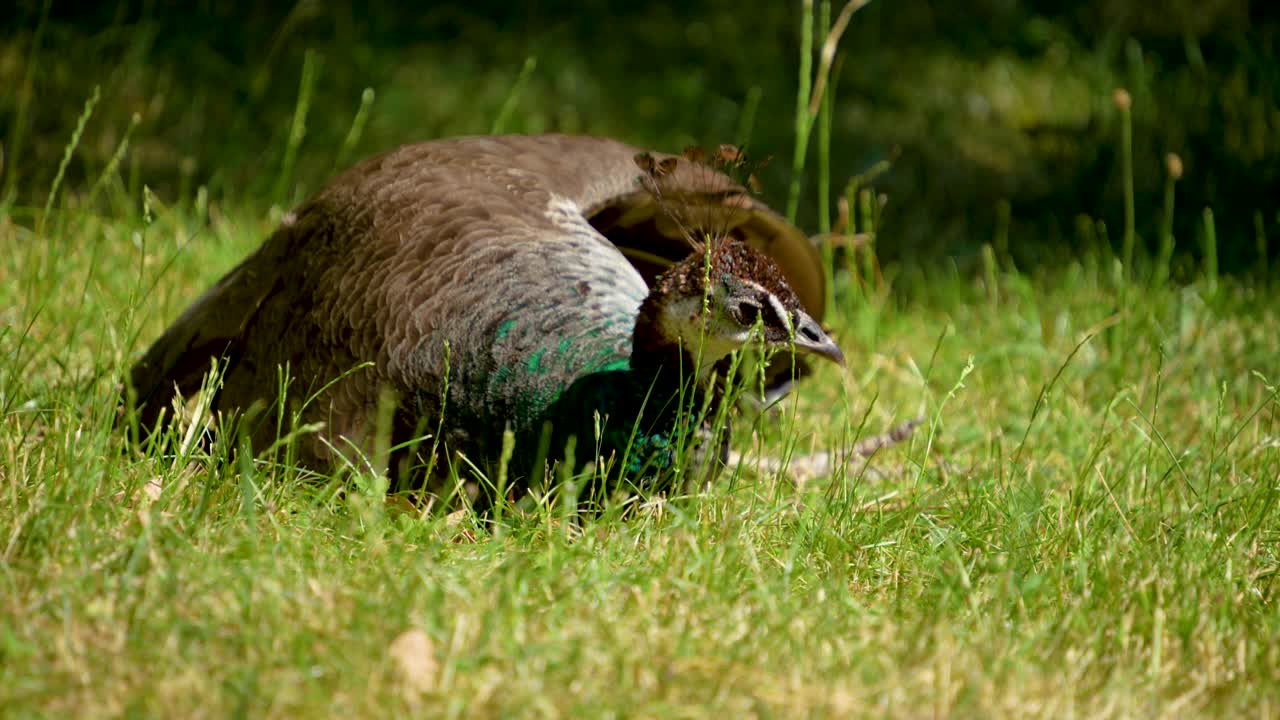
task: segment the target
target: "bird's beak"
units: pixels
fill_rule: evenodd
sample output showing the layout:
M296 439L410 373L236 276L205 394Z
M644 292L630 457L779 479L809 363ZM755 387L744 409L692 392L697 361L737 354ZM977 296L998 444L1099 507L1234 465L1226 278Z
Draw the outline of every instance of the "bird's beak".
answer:
M835 342L822 328L819 323L804 312L798 312L793 316L794 330L794 344L797 351L815 355L829 359L842 367L846 365L844 354Z

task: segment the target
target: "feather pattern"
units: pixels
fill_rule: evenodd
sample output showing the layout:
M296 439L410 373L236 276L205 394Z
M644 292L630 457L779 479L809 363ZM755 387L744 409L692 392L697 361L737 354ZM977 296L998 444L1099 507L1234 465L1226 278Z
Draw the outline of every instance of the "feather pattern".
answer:
M152 428L175 395L195 392L213 357L227 362L214 408L240 411L276 398L282 365L294 380L287 393L294 402L311 397L299 419L326 428L301 440L302 464L329 469L342 457L372 454L377 405L386 392L398 399L398 440L433 429L443 412L443 442L449 449L485 464L499 457L504 428L516 433L519 458L530 458L548 419L557 425L553 443L587 431L602 415L643 424L639 455L662 456L671 425L669 401L649 403L655 375L638 380L632 356L640 308L665 279L690 251L684 228L661 227L665 211L637 181L636 148L610 139L551 135L454 138L403 147L355 166L295 210L262 246L196 301L147 351L130 374L141 425ZM720 173L686 161L666 183L681 204L718 217L724 227L769 259L768 287L787 286L788 303L816 318L821 316L821 269L808 240ZM275 424L261 421L253 431L255 449L275 440Z

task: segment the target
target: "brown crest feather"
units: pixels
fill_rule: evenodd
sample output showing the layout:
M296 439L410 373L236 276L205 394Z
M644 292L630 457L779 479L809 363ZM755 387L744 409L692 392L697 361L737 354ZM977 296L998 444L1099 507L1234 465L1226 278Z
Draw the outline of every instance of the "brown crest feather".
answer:
M692 250L697 251L706 250L704 239L710 241L713 258L717 253L719 244L732 238L734 229L751 209L753 204L747 192L759 190L759 183L752 172L746 172L745 187L735 184L725 188L722 176L743 175L748 162L745 151L731 144L721 144L713 156L698 146L685 147L681 158L671 157L658 160L649 152L638 153L633 160L642 172L639 182L653 197L665 217L677 226ZM687 177L675 189L672 182L682 161L691 180ZM764 162L753 162L752 169L764 166ZM698 183L698 175L705 177L705 182Z

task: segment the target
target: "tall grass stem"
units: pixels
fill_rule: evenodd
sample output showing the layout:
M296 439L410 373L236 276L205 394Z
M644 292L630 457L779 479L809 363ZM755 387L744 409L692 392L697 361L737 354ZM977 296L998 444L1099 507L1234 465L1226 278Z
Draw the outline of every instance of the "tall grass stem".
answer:
M1203 212L1203 239L1204 269L1208 294L1212 296L1217 292L1219 276L1218 250L1216 238L1216 228L1212 209L1206 207Z
M69 143L65 146L63 155L49 192L40 218L37 224L37 236L43 236L45 227L66 172L75 151L78 147L88 122L100 98L100 86L95 85L93 92L85 104Z
M794 122L794 147L791 178L785 216L788 222L794 223L797 217L801 188L801 182L807 151L811 125L811 119L808 110L810 98L813 52L813 36L814 14L813 0L802 0L800 35L798 81Z
M319 56L314 50L308 49L304 55L298 98L295 109L276 186L272 195L278 203L285 206L293 204L289 186L292 181L298 150L306 135L306 120L309 110L320 61Z
M491 127L491 133L496 135L507 132L507 127L518 105L519 99L528 83L537 65L536 57L530 56L525 59L521 70L511 87Z
M24 145L33 93L32 87L39 63L39 52L47 24L52 0L45 0L42 6L40 17L33 33L27 56L26 67L17 96L17 105L10 129L7 145L7 156L4 168L4 179L3 190L0 194L0 207L7 206L13 202L17 192L18 170L21 153Z
M361 138L371 110L372 105L376 97L375 91L370 87L366 87L362 92L360 105L345 138L335 161L335 170L339 170L346 166L351 154Z

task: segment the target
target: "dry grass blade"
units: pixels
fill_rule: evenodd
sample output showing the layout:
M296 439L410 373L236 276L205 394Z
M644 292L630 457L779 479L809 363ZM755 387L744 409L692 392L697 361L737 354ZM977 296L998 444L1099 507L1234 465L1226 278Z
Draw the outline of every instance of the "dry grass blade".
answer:
M820 63L808 110L810 117L816 117L819 111L840 40L847 27L852 16L856 11L869 4L871 0L848 0L824 41L820 54Z

